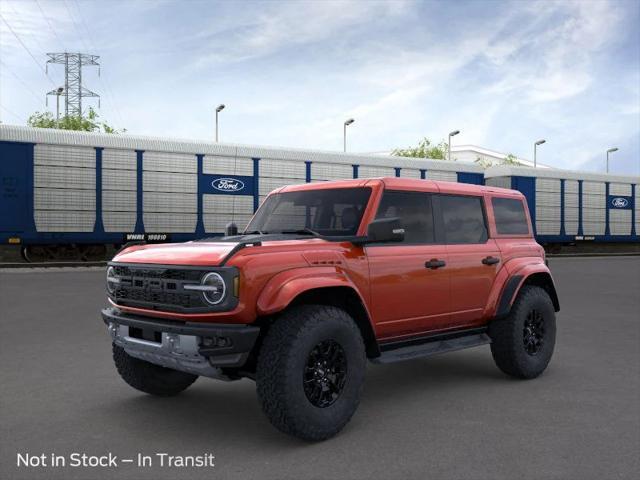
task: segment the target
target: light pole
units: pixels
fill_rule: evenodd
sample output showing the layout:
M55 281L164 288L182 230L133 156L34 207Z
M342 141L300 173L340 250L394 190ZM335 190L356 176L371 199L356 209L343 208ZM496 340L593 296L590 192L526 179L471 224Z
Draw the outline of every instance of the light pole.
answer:
M540 139L534 143L534 168L538 167L537 166L537 146L540 145L544 144L546 141L545 139Z
M450 132L448 136L448 161L452 160L451 159L451 138L454 136L459 134L460 132L459 130L455 130L451 132Z
M618 147L614 147L609 149L606 151L606 173L609 173L609 154L614 152L618 151Z
M218 116L221 111L225 108L225 104L221 104L216 108L215 113L215 138L216 144L218 141Z
M343 129L343 151L346 152L346 127L349 125L353 124L355 120L352 117L344 122Z
M58 87L56 91L56 120L59 121L59 100L60 96L64 90L64 87Z

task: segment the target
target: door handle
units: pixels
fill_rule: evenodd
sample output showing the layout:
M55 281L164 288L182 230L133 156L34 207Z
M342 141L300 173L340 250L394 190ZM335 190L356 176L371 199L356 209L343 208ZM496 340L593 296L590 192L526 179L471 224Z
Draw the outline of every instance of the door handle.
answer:
M425 262L425 268L434 269L440 268L445 266L446 262L442 260L435 259L431 259L430 261Z
M482 263L486 265L492 265L496 264L500 262L500 259L495 257L489 256L486 257L482 259Z

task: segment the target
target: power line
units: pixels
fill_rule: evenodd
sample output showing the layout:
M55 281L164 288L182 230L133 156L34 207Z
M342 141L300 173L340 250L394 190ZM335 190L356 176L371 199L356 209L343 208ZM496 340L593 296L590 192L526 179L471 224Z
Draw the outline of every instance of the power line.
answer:
M0 107L8 113L10 114L21 122L25 121L23 120L25 119L21 117L13 112L3 105L0 105Z
M109 81L108 76L105 71L105 76L104 81L100 75L99 77L100 81L103 85L108 98L110 103L113 107L116 114L122 124L124 124L124 118L121 113L119 108L118 103L114 94ZM87 25L82 13L80 6L77 0L73 0L75 4L76 9L78 13L78 17L82 26L86 32L88 40L92 48L97 52L97 48L95 48L95 43L91 32Z
M57 34L57 33L53 27L53 26L48 17L45 13L39 2L39 0L34 0L37 5L42 15L49 27L49 28L65 51L66 47L64 43Z
M31 57L36 64L45 75L47 79L51 82L54 87L56 86L55 82L50 78L46 71L31 52L27 46L13 29L1 13L0 12L0 17L11 32Z
M41 102L41 97L36 94L28 85L25 81L21 79L18 75L11 70L7 64L5 64L0 58L0 65L4 65L5 69L5 71L8 71L17 81L23 85L25 89L29 91L38 101L39 102Z
M64 5L67 11L75 29L77 34L85 49L86 50L90 50L88 45L85 41L84 38L81 33L74 16L67 2L67 0L63 0Z

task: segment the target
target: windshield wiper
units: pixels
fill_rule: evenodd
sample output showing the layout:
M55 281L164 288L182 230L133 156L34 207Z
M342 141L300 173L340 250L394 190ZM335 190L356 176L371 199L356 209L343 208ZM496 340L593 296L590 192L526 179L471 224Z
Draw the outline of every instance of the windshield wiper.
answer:
M260 230L255 230L253 231L243 232L242 235L255 235L257 234L262 235L268 233Z
M286 234L304 234L311 235L317 237L322 237L322 235L318 232L309 228L302 228L304 229L288 230L284 230L279 233Z

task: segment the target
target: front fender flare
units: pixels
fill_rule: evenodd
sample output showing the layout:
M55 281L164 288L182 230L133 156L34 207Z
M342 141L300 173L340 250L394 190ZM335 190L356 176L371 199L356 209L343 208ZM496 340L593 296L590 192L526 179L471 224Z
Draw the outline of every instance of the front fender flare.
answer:
M351 289L358 295L363 306L367 309L367 304L353 282L341 271L333 267L303 267L284 271L276 275L269 280L258 297L257 310L260 315L270 315L283 310L298 296L306 291L330 287L347 287Z

